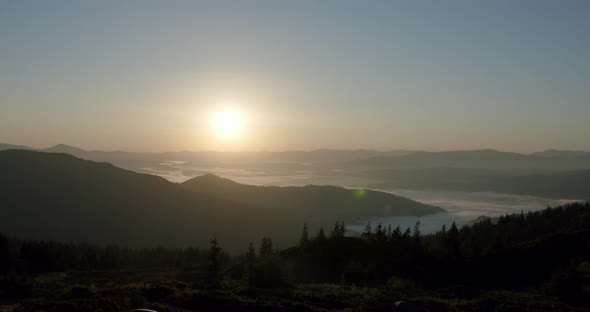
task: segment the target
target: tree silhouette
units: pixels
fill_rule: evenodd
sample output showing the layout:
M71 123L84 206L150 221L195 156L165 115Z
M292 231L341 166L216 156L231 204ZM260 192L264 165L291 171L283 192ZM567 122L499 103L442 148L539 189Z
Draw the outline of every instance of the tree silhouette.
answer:
M344 222L336 222L334 228L331 233L331 238L337 238L335 239L342 238L343 238L345 233L345 229Z
M259 251L259 255L262 257L272 255L273 251L272 239L269 237L263 237L260 244Z
M246 283L250 286L252 286L254 281L256 256L254 244L251 242L248 247L248 251L246 257L246 262L245 275Z
M341 221L340 224L340 237L342 238L344 237L346 233L346 229L345 225L343 221Z
M405 239L409 238L411 236L412 232L409 227L404 231L403 235L402 233L402 238Z
M304 223L302 233L300 239L300 243L299 241L300 246L306 246L309 242L309 238L308 227L306 223Z
M451 260L456 260L460 255L460 250L459 231L457 227L455 222L453 222L451 226L446 235L447 237L446 241L447 249L449 250L449 254L451 258Z
M413 236L414 240L418 243L420 243L421 232L420 231L420 223L419 219L415 224L412 236Z
M370 222L368 222L362 234L361 235L362 238L367 239L373 239L373 233L372 228Z
M316 237L316 240L320 242L322 242L326 240L326 238L323 227L320 227L320 229Z
M1 233L0 234L0 273L5 273L8 269L10 260L9 259L9 242L7 238Z
M215 237L210 240L209 255L208 279L208 287L214 288L218 288L220 283L220 262L221 246L220 248L216 237Z
M392 240L398 240L402 238L402 233L401 228L398 224L394 230L393 229L392 236Z
M386 233L381 223L379 223L376 228L375 231L375 235L374 233L375 239L379 242L385 242L386 238Z

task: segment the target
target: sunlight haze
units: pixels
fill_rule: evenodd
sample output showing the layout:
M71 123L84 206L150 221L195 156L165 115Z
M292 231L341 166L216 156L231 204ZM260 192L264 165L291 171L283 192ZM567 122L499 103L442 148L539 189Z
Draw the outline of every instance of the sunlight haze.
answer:
M175 1L171 2L67 1L40 2L31 7L28 1L3 1L0 5L0 141L42 147L65 143L93 150L169 151L174 150L257 150L364 149L465 150L485 148L524 152L552 149L589 149L590 63L587 56L590 45L586 24L590 7L587 1L568 1L568 7L557 1L491 1L487 2L379 1L368 7L357 1L250 1ZM223 98L233 98L248 116L248 129L229 143L210 133L211 113Z
M380 311L403 312L590 312L590 0L0 0L0 312L76 311L183 312L196 311L277 312Z

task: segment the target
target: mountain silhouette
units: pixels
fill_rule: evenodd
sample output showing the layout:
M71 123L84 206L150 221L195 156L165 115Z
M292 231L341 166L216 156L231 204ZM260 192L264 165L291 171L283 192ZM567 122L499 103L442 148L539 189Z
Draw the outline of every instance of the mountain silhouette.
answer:
M63 153L70 154L75 156L82 153L86 153L88 151L83 150L83 149L68 145L64 144L58 144L52 147L43 149L39 149L38 151L44 152L59 153Z
M536 152L529 155L536 157L557 158L573 158L590 157L590 152L586 151L576 151L556 150L548 150L541 152Z
M257 186L240 184L214 175L208 174L187 181L181 184L185 188L197 194L206 194L242 203L246 203L278 211L293 212L309 220L324 223L336 220L354 221L370 216L387 215L398 216L405 215L420 216L445 211L440 208L424 204L388 193L359 189L353 190L340 187L311 185L300 187Z
M211 175L196 178L181 184L172 183L160 177L121 169L107 163L97 163L61 153L49 153L20 150L8 150L0 152L0 225L5 233L23 238L67 240L85 240L102 243L114 243L133 246L153 246L161 244L168 246L205 246L211 236L216 235L231 250L245 248L250 241L254 241L265 235L270 235L280 244L291 244L299 232L302 224L306 222L315 227L332 226L336 219L350 222L375 216L420 215L442 211L440 208L423 204L382 192L360 191L328 186L314 186L286 188L248 186Z
M584 152L566 151L550 151L535 153L529 155L509 152L503 152L491 149L482 149L484 150L432 152L419 152L398 156L379 156L353 160L347 163L350 167L358 169L399 169L404 170L434 168L466 168L496 170L512 172L514 171L543 172L559 170L563 171L585 169L590 168L590 157L585 156ZM572 155L580 155L576 159Z
M22 150L31 150L32 148L27 146L21 145L15 145L3 143L0 143L0 151L13 149Z

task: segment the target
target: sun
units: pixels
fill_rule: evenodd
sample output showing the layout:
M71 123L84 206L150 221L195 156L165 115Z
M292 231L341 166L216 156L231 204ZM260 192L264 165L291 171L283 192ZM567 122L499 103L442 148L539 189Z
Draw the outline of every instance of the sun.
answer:
M215 113L213 117L212 122L213 129L217 135L226 138L235 138L241 133L243 125L243 120L242 116L238 111L232 110L224 110Z

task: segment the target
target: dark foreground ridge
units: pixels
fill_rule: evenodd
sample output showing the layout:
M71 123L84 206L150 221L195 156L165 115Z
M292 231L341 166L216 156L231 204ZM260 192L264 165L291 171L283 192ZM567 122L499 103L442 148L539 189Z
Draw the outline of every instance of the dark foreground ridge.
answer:
M251 243L246 253L231 257L222 250L223 242L211 239L209 249L177 248L132 249L115 246L103 246L45 241L24 241L0 236L0 294L4 302L12 303L15 311L127 311L134 308L148 308L160 311L450 311L587 311L590 303L590 203L561 206L532 213L507 215L500 218L495 223L488 219L459 229L453 224L432 235L421 236L419 224L411 232L381 227L368 228L361 237L345 237L345 225L339 223L328 233L310 234L304 225L298 245L281 251L274 248L271 237L264 238L257 248ZM400 301L408 302L405 306L416 310L395 309Z

